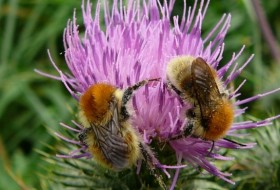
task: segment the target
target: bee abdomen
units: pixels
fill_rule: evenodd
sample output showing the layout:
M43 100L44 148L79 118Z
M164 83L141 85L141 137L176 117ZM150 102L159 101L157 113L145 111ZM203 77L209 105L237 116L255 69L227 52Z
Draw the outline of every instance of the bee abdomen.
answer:
M234 116L234 112L232 106L233 105L229 102L225 102L220 106L213 112L212 116L207 123L208 124L204 138L207 140L213 140L215 141L221 138L226 134L233 122Z

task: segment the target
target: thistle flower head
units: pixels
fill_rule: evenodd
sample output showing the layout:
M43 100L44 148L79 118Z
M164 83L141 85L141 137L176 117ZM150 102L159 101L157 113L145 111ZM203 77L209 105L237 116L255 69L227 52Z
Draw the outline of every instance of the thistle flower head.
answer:
M111 8L106 1L102 6L101 1L98 2L93 17L90 2L83 3L82 7L85 32L80 34L75 14L73 20L68 22L64 35L65 59L71 74L64 73L52 62L60 76L54 78L62 81L70 93L75 99L79 100L79 94L83 94L90 85L101 82L109 83L119 88L124 89L142 80L160 77L163 81L152 86L146 86L135 93L132 102L134 112L131 125L136 128L146 144L153 142L165 142L171 146L177 159L177 164L186 163L196 167L200 166L210 173L230 183L235 183L228 178L230 174L220 172L208 159L230 160L231 158L219 155L216 151L222 148L236 149L253 147L254 143L243 144L244 146L222 139L215 142L214 151L209 152L214 142L188 136L169 141L169 138L182 133L187 119L182 115L192 106L184 102L174 93L166 87L166 68L169 61L175 57L185 55L196 58L201 57L216 71L218 76L223 82L224 88L229 89L229 99L237 99L234 103L236 118L243 114L247 108L241 105L278 91L278 89L246 99L238 100L239 90L244 84L245 80L234 90L229 85L252 60L253 54L243 63L236 63L244 50L243 46L238 53L233 53L231 60L223 60L224 39L230 26L231 14L224 14L210 32L203 38L201 34L203 21L209 4L209 0L200 2L196 0L193 6L189 8L184 2L184 11L180 21L179 16L171 17L171 15L175 0L166 1L162 4L155 0L145 1L131 0L124 6L122 1L115 0ZM280 116L276 116L258 122L248 121L237 122L233 123L227 135L238 138L237 130L252 128L269 125L271 121ZM81 148L64 156L73 158L88 157L92 156L87 152L87 148L77 140L70 140L58 134L63 139L80 147ZM78 133L82 131L84 127L75 122L78 129L63 125L69 129ZM171 190L175 185L181 168L177 168L174 177ZM101 16L101 7L104 7L104 29L100 23Z

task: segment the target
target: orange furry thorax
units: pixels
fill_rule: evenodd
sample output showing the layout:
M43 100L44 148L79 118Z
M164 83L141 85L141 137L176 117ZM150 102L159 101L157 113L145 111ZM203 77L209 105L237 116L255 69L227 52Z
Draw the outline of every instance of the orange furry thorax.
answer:
M85 116L90 123L101 123L110 110L110 101L111 103L113 97L113 93L116 91L116 87L115 87L111 85L102 83L98 83L91 86L87 89L81 97L80 100L80 108L83 112Z

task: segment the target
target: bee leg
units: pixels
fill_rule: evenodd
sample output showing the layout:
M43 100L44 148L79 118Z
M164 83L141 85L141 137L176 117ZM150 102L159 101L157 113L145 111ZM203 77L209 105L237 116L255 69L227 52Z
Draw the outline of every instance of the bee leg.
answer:
M227 138L222 138L225 140L232 143L236 144L240 146L246 146L246 145L239 143L235 141L231 140Z
M170 138L169 140L177 140L191 135L193 132L194 125L193 120L196 116L194 110L194 108L190 109L186 112L186 115L189 120L184 128L184 132L183 133L176 136Z
M157 78L153 79L149 79L141 81L132 86L128 87L124 92L122 100L122 105L125 106L127 102L131 99L133 92L137 90L141 87L148 83L148 82L155 81L159 81L160 79L161 78Z
M159 81L160 79L161 78L156 78L154 79L149 79L141 81L132 86L128 87L124 92L122 99L122 104L120 112L122 112L119 114L123 116L123 118L121 119L125 120L129 118L129 114L126 108L127 101L128 102L131 98L132 96L134 91L138 90L139 88L143 86L149 82L155 81Z
M167 82L167 86L170 90L171 89L177 93L177 95L181 96L180 95L182 94L181 91L178 90L171 82Z
M157 160L154 156L152 150L144 143L140 143L140 148L145 161L146 161L149 166L150 171L152 174L156 179L158 183L162 189L167 190L167 188L164 182L163 181L161 174L158 171L156 167L158 161Z
M192 133L193 128L193 124L190 122L189 124L188 122L183 133L176 136L174 136L170 138L169 137L169 141L174 140L176 140L190 136Z
M239 143L235 141L231 140L227 138L222 138L225 140L232 143L236 144L240 146L246 146L246 145ZM210 150L208 154L208 156L211 154L214 148L215 141L212 141L212 145Z
M207 156L211 156L210 155L212 152L214 148L215 142L216 141L212 141L212 145L210 151L209 151Z
M82 145L87 145L86 141L85 143L85 138L87 137L87 133L88 133L93 129L91 128L87 128L83 129L84 130L80 133L79 133L78 137Z

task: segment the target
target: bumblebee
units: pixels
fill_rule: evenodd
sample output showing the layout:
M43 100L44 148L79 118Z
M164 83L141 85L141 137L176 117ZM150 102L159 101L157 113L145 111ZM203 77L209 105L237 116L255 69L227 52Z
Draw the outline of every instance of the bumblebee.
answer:
M184 135L191 135L202 138L203 140L216 141L224 137L232 125L234 117L234 106L230 100L227 92L224 87L222 82L217 75L216 71L200 57L196 58L189 56L183 56L172 59L167 66L167 76L168 86L174 90L182 99L184 102L192 104L192 108L188 110L185 114L188 120Z
M82 144L86 145L88 147L88 151L92 154L97 163L99 163L105 167L118 171L128 168L135 164L139 160L143 160L147 162L150 168L151 173L155 176L160 186L164 189L166 188L161 176L156 169L158 162L149 146L145 144L136 130L131 124L130 117L131 119L131 112L128 108L127 104L128 104L133 95L133 92L150 82L160 80L160 78L154 79L144 80L134 85L122 90L112 85L103 83L98 83L91 86L84 92L80 98L79 105L79 114L80 120L85 129L79 134L79 138Z
M131 125L130 116L130 112L127 108L127 104L133 95L133 92L149 82L160 80L158 79L151 79L149 80L144 80L124 90L122 90L112 85L103 83L98 83L91 86L84 92L80 98L79 105L80 110L79 113L80 120L85 129L79 136L80 141L88 147L88 151L92 154L95 160L102 165L108 168L116 170L120 170L127 168L136 163L137 160L141 159L142 155L141 151L145 151L142 145L142 141L136 129Z

